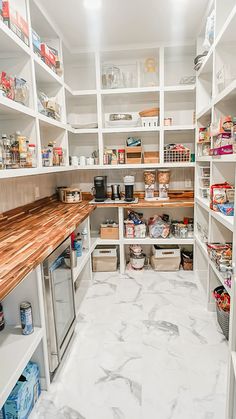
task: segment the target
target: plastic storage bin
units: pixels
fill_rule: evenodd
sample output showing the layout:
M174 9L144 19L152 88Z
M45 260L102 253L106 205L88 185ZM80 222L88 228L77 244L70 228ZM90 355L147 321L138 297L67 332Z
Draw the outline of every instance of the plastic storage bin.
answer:
M98 246L97 246L93 253L92 258L92 262L93 272L112 272L117 270L118 257L117 256L117 247L115 246L110 246L100 245Z
M180 250L178 246L170 245L169 247L168 245L162 246L154 245L153 248L153 254L151 257L151 264L153 269L157 271L178 271L180 267L181 257Z

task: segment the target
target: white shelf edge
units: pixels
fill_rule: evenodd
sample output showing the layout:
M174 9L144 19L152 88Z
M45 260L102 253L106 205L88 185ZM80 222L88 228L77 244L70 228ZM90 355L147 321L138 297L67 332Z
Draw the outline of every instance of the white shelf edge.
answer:
M219 213L221 212L212 211L214 210L209 209L209 211L213 218L214 218L228 229L233 232L234 230L234 216L224 216L226 215Z
M5 328L3 332L0 335L0 343L2 340L3 345L0 344L0 358L4 361L4 365L1 366L0 387L0 408L5 402L27 364L30 360L32 356L43 337L43 332L41 328L35 327L33 334L26 336L22 335L21 328L19 327L15 328L10 326Z
M196 120L198 120L202 118L204 116L209 113L211 113L212 105L212 101L208 106L204 107L201 111L200 110L196 116Z
M145 238L123 238L122 241L124 244L128 244L137 243L145 245L146 244L164 244L169 245L167 244L176 245L194 245L194 238L190 239L190 238L185 239L171 238L161 239L156 238L158 239L147 237Z
M209 257L209 263L215 274L221 283L225 288L229 295L233 294L232 293L231 287L230 289L224 282L224 279L221 274L219 270L217 269L215 265L210 259Z
M235 90L236 90L236 80L235 80L229 84L226 88L213 99L213 102L214 106L218 104L220 102L227 99L228 96Z
M49 125L54 126L61 129L66 130L67 128L66 124L63 124L62 122L55 120L52 118L46 116L38 112L37 116L39 120L40 121Z
M144 87L130 88L126 88L108 89L101 89L100 92L103 95L112 95L127 94L146 93L153 93L161 91L159 86L155 86L153 87Z
M166 86L164 87L164 91L169 92L167 91L173 92L177 91L175 92L195 91L196 87L196 84L186 85L182 84L184 85L174 85Z
M14 43L23 51L28 55L29 55L30 57L31 53L30 47L29 47L5 24L4 24L2 20L0 20L0 31L1 31Z
M208 252L207 253L206 243L202 242L200 238L199 238L197 234L195 234L195 240L199 246L202 252L207 259L209 259Z
M85 250L83 250L82 256L77 258L77 265L76 267L72 269L73 279L73 280L75 283L78 278L78 277L91 256L91 254L96 246L98 241L97 238L91 238L91 244L89 249Z
M176 125L168 126L164 126L164 131L171 131L188 130L194 130L196 129L196 125L195 124L191 124L189 125Z
M232 351L231 354L232 361L234 373L235 378L236 380L236 352L234 351Z
M201 198L196 196L195 199L196 203L198 204L208 212L209 212L210 208L209 207L209 201L207 199Z
M72 96L88 96L97 95L97 91L96 89L78 90L74 90L66 83L64 83L65 90Z
M204 71L204 69L211 58L211 57L213 53L214 47L214 43L213 43L210 48L210 49L204 59L203 63L200 68L196 73L197 78L201 76L201 75ZM212 70L213 72L213 67Z
M199 157L196 157L196 162L211 162L212 158L211 156L203 156Z
M36 116L36 114L34 110L15 101L3 96L0 96L0 107L4 107L11 110L18 112L27 116L34 117Z
M78 135L76 134L98 134L99 131L98 128L84 129L77 129L73 128L69 125L67 125L67 129L70 133Z
M106 134L107 133L121 133L138 132L158 132L160 131L160 127L154 128L147 128L143 127L139 126L141 127L129 127L111 128L104 128L102 129L102 133Z

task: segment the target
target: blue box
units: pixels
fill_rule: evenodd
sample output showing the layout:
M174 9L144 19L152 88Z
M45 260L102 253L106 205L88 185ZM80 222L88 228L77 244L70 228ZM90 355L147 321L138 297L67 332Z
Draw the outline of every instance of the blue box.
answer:
M37 32L32 29L32 37L33 49L36 54L41 58L41 39L39 35L38 36Z
M4 405L0 414L0 418L7 419L27 419L35 404L38 399L41 392L39 377L39 368L37 364L32 362L29 362L23 372L15 386L9 396Z

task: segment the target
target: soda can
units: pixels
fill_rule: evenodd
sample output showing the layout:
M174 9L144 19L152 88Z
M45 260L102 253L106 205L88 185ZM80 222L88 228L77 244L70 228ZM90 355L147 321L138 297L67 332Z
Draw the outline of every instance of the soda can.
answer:
M22 302L20 305L20 316L21 320L22 334L25 335L29 335L34 332L33 323L32 308L30 303L28 302Z

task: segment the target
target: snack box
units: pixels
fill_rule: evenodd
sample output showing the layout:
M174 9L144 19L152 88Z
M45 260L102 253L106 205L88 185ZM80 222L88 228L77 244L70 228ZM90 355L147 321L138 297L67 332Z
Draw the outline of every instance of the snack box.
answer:
M42 59L45 63L46 64L54 71L55 71L56 65L56 58L52 51L51 50L47 45L48 44L42 43L41 46L41 53Z
M0 412L0 416L4 419L27 419L35 404L38 399L41 392L39 377L39 368L37 364L32 362L29 362L23 372L9 396Z
M225 155L229 154L233 154L233 148L232 144L228 144L230 145L226 145L221 147L210 149L210 155L212 156Z
M33 49L36 54L41 58L41 39L40 37L35 30L32 29L32 37Z
M2 15L4 23L27 45L29 46L29 31L28 24L24 18L15 10L12 8L9 0L3 0L2 3Z

